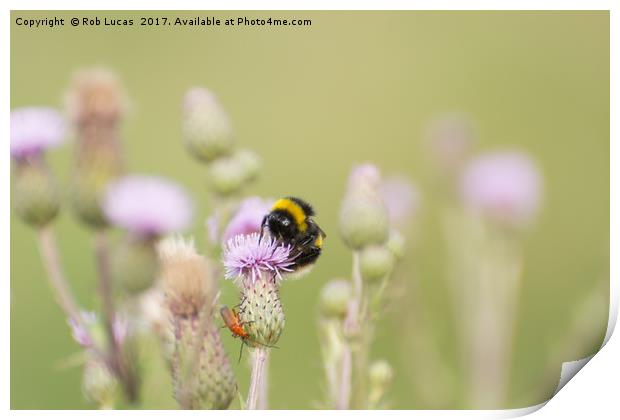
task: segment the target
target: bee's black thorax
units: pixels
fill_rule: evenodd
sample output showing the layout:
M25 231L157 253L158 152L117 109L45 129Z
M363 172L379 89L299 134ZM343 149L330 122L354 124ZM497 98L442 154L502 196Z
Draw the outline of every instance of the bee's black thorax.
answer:
M322 245L325 234L311 217L315 214L310 205L304 201L300 199L292 197L277 200L272 210L269 214L264 217L262 225L263 229L267 229L271 237L283 244L292 246L291 254L294 262L293 270L313 264L317 260L321 253Z

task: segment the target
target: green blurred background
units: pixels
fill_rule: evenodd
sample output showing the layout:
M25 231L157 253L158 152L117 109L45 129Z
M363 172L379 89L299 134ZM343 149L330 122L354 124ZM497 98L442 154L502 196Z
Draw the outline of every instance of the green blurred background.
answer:
M468 113L480 131L479 149L514 145L533 154L545 176L544 207L536 227L525 239L526 262L515 341L509 406L516 407L541 402L540 385L552 348L563 336L585 294L608 282L609 204L609 14L605 12L63 12L13 12L11 16L11 107L34 105L58 106L74 70L100 64L119 73L131 100L131 112L122 128L126 159L132 171L164 175L177 180L193 192L198 208L192 231L203 244L203 222L210 209L203 168L187 155L180 138L180 102L187 88L198 84L214 90L232 117L239 143L258 151L265 163L259 182L247 192L273 197L294 193L308 199L319 210L318 220L329 236L323 258L309 277L284 284L281 297L287 314L287 327L272 360L271 401L272 408L313 408L321 398L322 371L316 329L316 301L320 287L330 278L349 275L351 257L337 235L337 215L345 180L353 163L372 160L387 173L405 173L418 182L425 199L417 222L416 245L409 248L405 263L426 307L424 313L447 366L454 366L456 336L442 266L443 249L436 210L423 168L426 159L420 139L429 120L449 110ZM48 289L32 232L14 217L11 223L11 408L86 408L80 393L80 368L59 368L66 357L79 351ZM64 27L35 29L14 25L17 16L31 18L89 16L131 17L184 16L312 18L311 27ZM394 408L425 407L411 361L416 355L405 344L417 335L403 314L407 298L397 301L402 310L389 311L379 325L374 355L391 360L397 372L390 399ZM83 306L96 308L94 260L89 232L76 223L69 211L64 211L55 228L67 274ZM50 153L52 167L65 186L70 175L71 146ZM249 372L244 362L235 366L244 394ZM152 403L159 407L175 407L165 386L164 398ZM239 343L226 335L225 346L235 359ZM224 302L233 302L237 293L231 284L225 284ZM606 324L602 318L597 336L602 339ZM559 375L559 360L552 370Z

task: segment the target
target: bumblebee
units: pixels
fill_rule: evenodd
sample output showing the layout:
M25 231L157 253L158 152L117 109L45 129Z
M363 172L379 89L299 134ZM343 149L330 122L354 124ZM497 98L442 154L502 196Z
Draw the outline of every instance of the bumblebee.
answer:
M264 217L261 226L261 239L266 229L270 236L281 244L292 246L291 254L293 261L292 268L294 272L300 272L310 268L316 261L321 253L324 239L326 235L313 219L315 213L311 205L301 199L294 197L286 197L276 201L273 206L271 212Z

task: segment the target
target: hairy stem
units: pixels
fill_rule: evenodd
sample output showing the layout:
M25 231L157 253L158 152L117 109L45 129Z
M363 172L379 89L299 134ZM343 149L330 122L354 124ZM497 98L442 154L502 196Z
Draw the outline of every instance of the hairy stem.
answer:
M260 384L259 391L257 406L257 409L264 410L268 409L268 400L269 378L269 354L267 354L263 375L263 379Z
M349 409L351 390L352 368L352 357L351 350L349 345L345 345L342 355L341 364L341 373L338 397L336 403L336 409L343 410Z
M266 372L267 362L269 355L269 349L261 347L256 347L253 352L251 378L246 404L246 409L251 410L259 409L258 402L260 390L263 385L262 382L266 380Z
M69 319L71 319L83 326L83 320L68 283L63 273L57 248L54 236L49 227L44 227L38 230L38 239L39 249L50 284L59 305ZM88 328L82 329L88 334Z
M108 352L108 362L122 384L128 401L131 402L136 402L138 398L138 385L135 373L128 364L120 344L116 338L114 330L115 316L112 279L110 269L110 255L108 242L106 232L101 230L96 232L95 237L95 248L99 281L99 291L102 303L102 308L109 345Z

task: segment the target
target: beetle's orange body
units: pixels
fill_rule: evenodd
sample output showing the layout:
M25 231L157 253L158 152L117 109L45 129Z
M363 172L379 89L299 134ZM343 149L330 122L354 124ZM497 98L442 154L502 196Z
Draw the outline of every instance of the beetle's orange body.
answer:
M236 311L234 309L232 310L226 306L223 306L220 311L221 316L224 322L226 327L232 332L233 336L242 338L244 340L250 338L248 333L243 326L240 321Z

